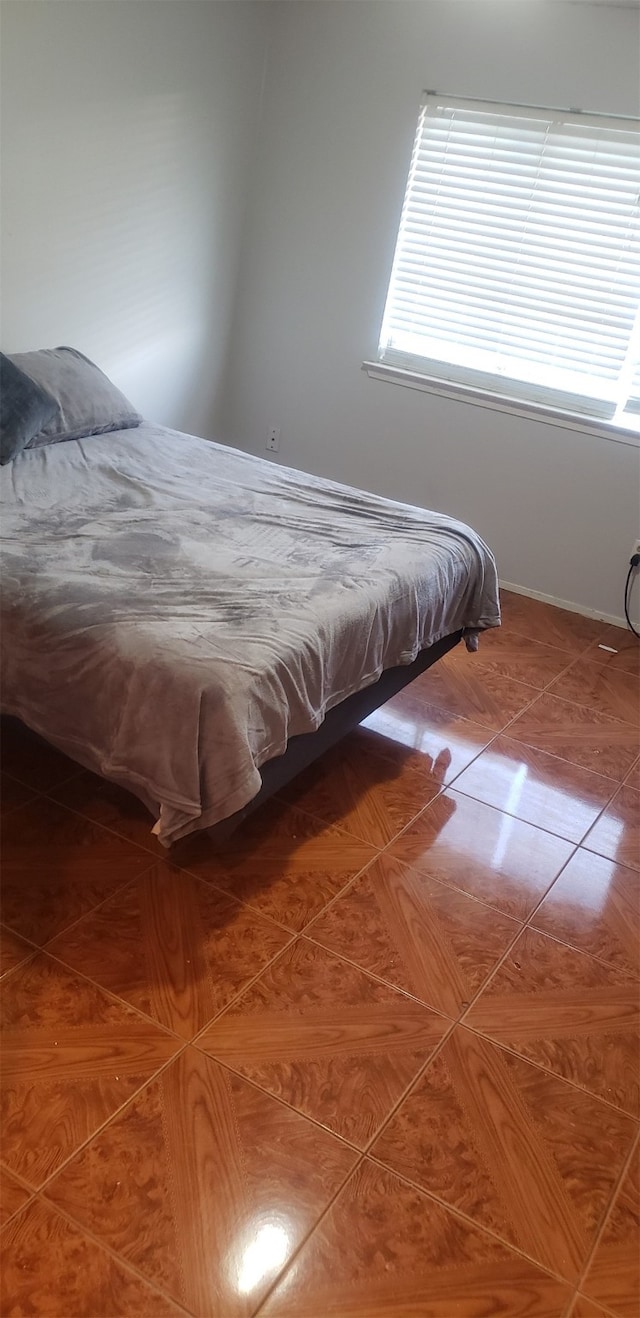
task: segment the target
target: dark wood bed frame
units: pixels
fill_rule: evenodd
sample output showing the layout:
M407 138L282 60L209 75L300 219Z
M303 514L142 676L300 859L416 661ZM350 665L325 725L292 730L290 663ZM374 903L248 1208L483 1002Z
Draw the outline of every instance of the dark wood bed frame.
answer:
M284 754L267 762L261 767L262 787L258 794L242 809L206 831L213 840L223 841L233 833L243 821L267 800L333 746L377 708L385 703L457 645L463 636L462 631L458 631L422 651L411 664L394 667L383 672L377 682L355 693L329 711L320 727L314 732L292 737Z

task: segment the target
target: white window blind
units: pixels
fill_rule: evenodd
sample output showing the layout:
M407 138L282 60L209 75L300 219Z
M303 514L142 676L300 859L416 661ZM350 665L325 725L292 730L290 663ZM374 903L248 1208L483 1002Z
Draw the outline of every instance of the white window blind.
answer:
M640 137L639 122L582 113L509 106L456 99L428 93L422 102L379 345L380 363L578 414L637 426L640 412Z

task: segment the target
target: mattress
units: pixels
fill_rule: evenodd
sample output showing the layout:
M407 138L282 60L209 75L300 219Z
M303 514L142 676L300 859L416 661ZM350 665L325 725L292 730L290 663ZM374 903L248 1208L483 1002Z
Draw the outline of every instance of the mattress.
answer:
M2 526L2 707L84 765L136 793L155 814L157 835L164 844L226 818L251 801L261 787L260 765L284 752L291 737L317 729L329 709L378 678L384 669L411 662L421 649L462 628L473 632L500 624L494 557L478 535L462 522L270 463L227 447L145 423L138 428L27 451L1 470Z

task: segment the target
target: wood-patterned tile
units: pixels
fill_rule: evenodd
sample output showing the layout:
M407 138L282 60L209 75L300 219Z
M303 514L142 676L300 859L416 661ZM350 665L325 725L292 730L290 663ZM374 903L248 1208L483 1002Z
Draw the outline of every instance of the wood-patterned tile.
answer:
M632 975L640 975L640 882L635 871L580 848L574 855L545 898L532 920L535 927L594 956L616 965L622 970Z
M577 654L581 653L589 646L601 639L607 628L607 624L514 592L502 590L500 596L503 629L509 633L517 633L533 640Z
M371 1138L446 1031L450 1022L395 990L375 980L316 945L302 938L275 961L238 1001L203 1033L198 1045L264 1088L361 1148Z
M0 925L0 977L4 976L34 953L34 947L21 938L12 931L4 926Z
M36 794L33 789L13 778L7 773L3 771L0 775L0 815L3 820L11 811L33 799Z
M370 1151L370 1155L485 1226L547 1268L575 1284L588 1257L600 1221L635 1138L636 1122L462 1027L457 1027L404 1101Z
M6 1168L0 1166L0 1227L5 1225L16 1212L23 1207L31 1196L33 1192L19 1182Z
M5 1315L45 1315L49 1318L176 1318L183 1312L43 1202L34 1201L8 1225L1 1236L5 1262L0 1283L0 1311Z
M640 758L639 758L627 775L625 781L625 786L631 787L640 790Z
M624 671L640 677L640 641L627 629L611 625L606 628L602 635L585 653L585 658L615 671ZM602 646L609 647L603 650Z
M549 687L552 693L571 701L588 706L623 721L629 722L637 730L640 724L640 685L636 674L620 670L590 661L590 657L582 656Z
M507 813L573 842L580 842L616 790L616 784L611 780L504 736L498 738L456 780L455 789Z
M500 730L535 698L539 689L515 680L511 677L474 665L475 655L464 654L466 662L446 656L415 680L413 684L420 695L437 706L461 717L466 718L494 731Z
M172 861L211 882L292 930L300 931L376 854L373 847L339 828L295 809L280 801L271 801L245 822L228 841L215 849L207 836L189 838L172 849Z
M157 858L167 854L151 830L156 821L139 798L115 784L93 773L83 771L75 777L50 790L49 795L61 804L84 815L89 819L112 830L149 851Z
M461 646L450 654L450 662L461 664L469 659L478 673L489 673L513 679L542 690L562 672L572 661L566 651L524 637L506 627L489 630L480 637L479 650L469 657Z
M572 853L573 847L570 843L450 789L429 806L410 827L391 845L390 854L424 874L465 892L517 919L527 919Z
M593 851L636 869L640 869L640 791L625 785L618 792L602 814L584 840L585 847Z
M357 735L364 747L368 744L380 754L390 755L393 748L410 750L423 756L431 758L433 775L439 782L448 783L472 761L491 739L492 731L478 724L437 707L418 694L414 682L364 720Z
M385 1169L367 1160L354 1173L260 1313L267 1318L399 1318L512 1318L557 1318L565 1312L572 1290L491 1237L407 1185Z
M608 1314L599 1306L593 1303L582 1295L578 1295L571 1310L570 1318L609 1318Z
M575 704L546 692L509 726L509 737L609 778L621 781L628 772L638 753L639 734L632 724L622 722L589 706Z
M51 746L12 717L2 717L0 729L0 754L4 771L36 792L44 792L81 771L81 766Z
M48 945L48 951L188 1040L221 1010L285 945L291 935L243 905L187 873L158 864Z
M464 1010L521 928L520 924L463 894L409 868L385 852L311 927L308 936L360 966L423 1000L426 1004L452 1017Z
M180 1043L175 1039L42 953L8 976L2 992L2 1069L0 1080L2 1122L2 1157L7 1166L36 1188L138 1088L175 1053Z
M465 1023L513 1049L528 1059L636 1116L640 1115L638 1052L639 1001L637 981L617 970L529 928L520 937L465 1019Z
M348 1174L356 1156L345 1145L190 1047L130 1104L65 1168L47 1190L48 1197L196 1315L248 1318Z
M3 829L3 921L15 931L36 943L42 944L150 866L153 859L142 850L44 797L39 797L29 804L13 811L6 820Z
M624 1178L587 1275L580 1288L588 1295L599 1301L621 1318L636 1318L640 1310L640 1143L636 1148L632 1163Z
M393 761L386 756L366 752L346 739L330 751L286 787L281 794L283 800L331 824L338 824L356 837L378 848L383 847L397 835L441 789L442 783L430 770L429 761L408 751L404 765L397 759Z

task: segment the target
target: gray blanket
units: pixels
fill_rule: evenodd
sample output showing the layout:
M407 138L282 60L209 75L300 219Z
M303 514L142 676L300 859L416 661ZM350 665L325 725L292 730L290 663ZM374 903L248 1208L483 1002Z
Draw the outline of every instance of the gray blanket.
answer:
M500 623L493 555L472 529L449 518L306 475L213 443L145 424L138 428L25 452L1 471L3 707L76 760L137 794L155 813L159 838L164 844L227 817L249 802L261 787L260 765L285 751L289 737L317 729L329 708L378 678L385 668L411 662L419 650L460 628L481 629Z

